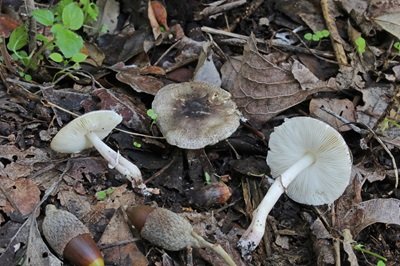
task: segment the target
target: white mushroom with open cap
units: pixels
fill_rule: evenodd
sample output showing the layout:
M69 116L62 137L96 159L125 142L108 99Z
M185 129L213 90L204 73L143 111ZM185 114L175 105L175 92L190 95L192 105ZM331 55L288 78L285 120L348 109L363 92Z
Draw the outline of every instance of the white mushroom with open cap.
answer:
M258 245L264 235L267 216L281 195L285 192L292 199L300 203L315 205L319 205L332 203L343 193L349 182L351 173L352 161L349 149L340 133L327 124L317 119L306 117L298 117L285 120L282 125L275 128L270 137L269 146L270 150L267 156L267 162L271 169L272 175L277 178L253 214L252 222L237 244L243 257L247 257Z
M110 110L99 110L87 113L76 118L70 122L59 131L53 139L50 145L53 150L62 153L77 153L83 150L94 146L101 155L107 160L110 168L114 168L129 179L130 181L134 181L134 185L144 189L141 172L136 165L129 161L113 150L102 141L122 120L121 116L115 112Z
M194 81L168 85L159 90L154 99L152 105L152 109L157 113L157 124L168 143L186 149L199 149L208 145L212 145L232 135L236 130L240 124L240 112L236 109L236 104L232 101L230 93L218 87L202 82L196 82Z

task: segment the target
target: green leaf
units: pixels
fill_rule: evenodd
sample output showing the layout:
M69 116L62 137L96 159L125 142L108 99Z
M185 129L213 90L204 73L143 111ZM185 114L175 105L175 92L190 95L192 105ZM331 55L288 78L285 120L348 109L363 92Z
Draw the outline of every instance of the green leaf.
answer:
M64 61L64 59L62 55L60 53L54 52L55 53L51 53L49 56L49 58L55 62L60 63Z
M26 30L24 25L22 25L14 29L9 38L8 42L7 47L10 51L14 51L14 52L22 48L28 44L28 34Z
M324 39L325 38L330 36L330 32L327 30L325 29L321 31L321 35Z
M312 36L312 40L315 41L319 41L320 39L320 37L318 35L314 34Z
M87 56L88 55L79 52L79 53L74 54L71 59L72 61L76 63L80 63L86 60Z
M95 193L95 196L97 200L102 201L106 199L107 195L108 194L104 191L99 191Z
M393 46L393 47L399 51L400 53L400 42L398 41L399 42L395 42Z
M377 262L377 266L385 266L386 265L384 261L380 260Z
M137 148L141 148L142 144L141 146L141 143L134 141L133 144L133 146Z
M360 36L355 40L356 49L358 53L363 54L365 52L366 48L366 42L364 38Z
M65 7L62 12L62 21L65 27L70 29L73 30L77 30L81 28L83 24L84 20L84 15L82 9L75 3L71 3L66 6Z
M54 10L54 13L57 15L61 16L63 11L65 7L66 6L70 4L71 2L72 4L74 0L62 0L60 1L59 1Z
M56 24L51 28L51 32L55 35L55 42L56 46L60 49L65 58L70 58L76 54L80 52L80 51L83 47L83 41L82 37L70 30L65 28L61 25L60 24Z
M37 21L42 24L46 26L50 26L53 25L54 21L54 15L50 10L44 9L37 9L32 11L32 15L35 19Z
M316 33L315 31L315 35L320 39L323 38L323 34L322 31L318 31Z
M27 81L32 81L32 76L28 74L24 74L23 78Z
M147 111L147 115L154 121L156 121L157 117L158 117L154 110L152 109L148 109Z
M304 39L308 41L311 41L312 39L312 35L313 37L312 33L307 33L304 35Z
M80 3L82 7L83 5L82 9L85 14L85 16L87 15L90 21L91 20L96 21L99 11L98 6L94 3L90 3L90 1L88 0L80 0Z

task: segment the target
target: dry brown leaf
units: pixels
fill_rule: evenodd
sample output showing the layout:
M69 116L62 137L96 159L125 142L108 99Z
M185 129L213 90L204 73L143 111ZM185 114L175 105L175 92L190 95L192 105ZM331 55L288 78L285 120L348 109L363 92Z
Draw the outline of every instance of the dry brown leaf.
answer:
M400 39L400 11L399 13L395 13L385 14L374 18L374 21L385 30L393 35L397 38Z
M143 105L138 103L133 103L132 99L127 96L123 94L116 94L109 90L105 89L96 89L91 93L101 99L100 100L100 109L113 110L120 114L123 118L122 124L135 131L142 133L148 133L150 126L150 118L146 115L146 111Z
M374 129L381 117L385 115L387 109L395 93L394 90L394 85L379 83L372 86L360 90L363 96L364 105L356 107L357 113L357 122L362 123Z
M147 259L141 252L137 247L132 236L130 229L128 225L125 221L123 216L121 212L117 210L107 226L98 244L106 248L103 249L104 257L106 264L115 265L122 265L143 266L148 265Z
M8 195L9 199L13 201L13 204L23 216L31 213L39 202L40 200L40 191L36 184L30 179L21 178L13 182L8 184L10 185L5 187L5 191ZM11 213L14 209L10 206L13 206L8 204L3 209L7 214ZM4 188L4 183L0 182L0 183Z
M21 177L25 177L31 174L36 169L35 164L38 163L49 163L49 158L47 154L44 150L38 148L32 147L23 151L19 149L13 145L0 145L0 152L1 150L0 159L0 176L7 177L13 180Z
M32 216L28 219L29 223L29 234L25 259L23 266L37 265L50 266L60 266L64 264L54 255L50 251L42 239L38 227L36 219Z
M22 23L11 16L7 14L0 14L0 36L3 37L8 38L13 30L19 26Z
M331 90L335 88L334 78L326 82L320 81L306 68L299 61L288 60L287 56L275 53L264 56L259 53L257 49L254 35L252 35L244 49L243 60L238 74L231 90L233 98L245 116L257 123L262 123L267 121L279 113L303 101L310 95L322 90Z
M326 122L338 130L342 132L347 131L352 129L348 126L344 125L345 124L335 117L320 109L323 107L330 110L339 116L343 117L350 122L355 122L356 118L355 117L355 109L353 104L350 100L346 99L331 99L327 98L323 99L319 99L312 99L309 106L310 114L317 117Z
M388 199L374 199L362 202L350 209L347 213L342 219L343 219L342 229L349 229L354 237L358 235L363 229L372 224L377 223L393 224L400 225L400 199L390 198Z
M158 24L162 25L168 32L169 28L167 24L167 11L164 5L159 1L151 1L151 7L153 11L156 21L157 19Z
M158 91L164 84L161 80L155 77L147 75L148 74L165 75L165 71L160 68L153 66L152 68L148 67L144 69L133 68L123 67L117 68L113 68L113 70L117 71L116 78L120 81L129 85L133 89L138 92L143 92L151 95L155 95Z

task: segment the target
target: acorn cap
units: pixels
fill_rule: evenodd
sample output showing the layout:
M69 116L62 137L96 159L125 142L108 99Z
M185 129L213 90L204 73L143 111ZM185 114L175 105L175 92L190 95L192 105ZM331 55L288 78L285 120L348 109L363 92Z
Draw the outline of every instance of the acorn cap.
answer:
M200 247L200 246L197 240L193 238L192 233L193 229L190 223L184 218L173 212L163 208L135 208L130 210L130 214L127 215L133 224L140 224L143 218L146 217L146 221L142 227L138 226L138 229L142 238L157 246L158 246L167 250L176 251L181 250L189 246L194 247ZM145 211L145 214L140 213Z
M289 185L287 189L287 195L292 199L300 203L315 205L331 203L339 197L343 193L349 182L351 173L352 164L352 160L349 149L340 133L327 124L317 119L306 117L294 117L296 118L286 119L283 124L275 128L273 133L270 136L269 147L270 149L267 156L267 162L274 177L278 177L306 154L310 154L315 158L315 162L301 172L297 176Z
M172 84L168 85L159 90L156 95L152 104L152 109L156 112L157 116L156 122L168 143L186 149L199 149L216 143L227 138L236 131L240 124L240 112L236 109L236 104L232 101L230 93L218 87L202 82L184 82L186 83Z
M100 139L104 139L122 120L122 117L116 112L109 110L100 110L96 111L93 111L80 116L71 121L58 132L51 142L50 147L55 151L62 153L77 153L93 146L92 142L85 136L87 133L92 132L96 134Z
M75 216L69 212L62 210L57 209L54 205L50 204L46 206L46 215L44 219L42 227L44 236L49 244L58 255L63 256L64 250L67 244L74 238L80 235L86 234L90 234L88 228Z

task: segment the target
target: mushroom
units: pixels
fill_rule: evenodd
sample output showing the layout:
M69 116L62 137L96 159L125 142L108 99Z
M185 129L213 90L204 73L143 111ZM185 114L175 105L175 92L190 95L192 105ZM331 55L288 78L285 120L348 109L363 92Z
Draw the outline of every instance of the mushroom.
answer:
M240 123L240 114L231 98L230 93L218 87L202 82L184 82L186 83L172 84L168 85L159 90L154 99L152 104L152 108L157 114L157 125L169 144L185 149L199 149L208 145L212 145L222 140L227 138L236 131Z
M145 187L142 181L141 173L137 166L113 150L102 141L122 120L121 116L115 112L110 110L99 110L87 113L74 119L60 130L53 139L50 145L52 150L62 153L78 153L83 150L94 146L108 163L110 168L114 168L119 172L125 176L139 188L144 189Z
M333 128L327 124L316 119L305 117L298 117L285 120L283 124L275 128L270 137L269 146L270 150L267 156L267 162L271 169L271 174L277 178L253 214L252 222L239 241L238 246L243 257L248 258L250 254L258 245L264 234L267 216L281 195L286 192L289 197L297 202L312 205L319 205L332 203L343 193L349 182L350 178L352 163L351 155L343 137Z

